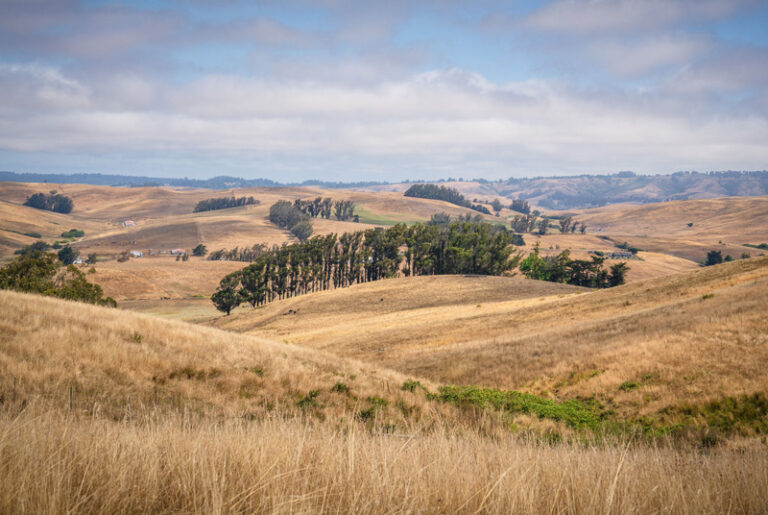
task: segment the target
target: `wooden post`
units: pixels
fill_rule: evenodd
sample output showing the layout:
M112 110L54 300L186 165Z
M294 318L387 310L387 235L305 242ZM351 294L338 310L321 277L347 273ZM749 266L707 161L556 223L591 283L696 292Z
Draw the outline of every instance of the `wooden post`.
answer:
M70 411L73 410L73 387L74 386L70 385L69 394L69 405Z

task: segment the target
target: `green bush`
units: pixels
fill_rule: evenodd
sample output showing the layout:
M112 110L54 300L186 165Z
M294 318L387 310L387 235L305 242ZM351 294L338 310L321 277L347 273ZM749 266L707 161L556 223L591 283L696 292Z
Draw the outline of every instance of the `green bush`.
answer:
M103 292L100 286L87 281L83 272L73 265L62 268L60 262L55 255L41 252L32 252L21 257L0 269L0 288L39 294L111 307L116 307L116 302L110 297L104 297Z
M342 382L338 382L331 388L330 392L341 393L349 393L350 391L349 387L344 383Z
M437 396L439 400L455 404L459 406L465 405L486 408L490 407L512 413L532 414L542 418L565 422L569 426L577 428L584 427L597 428L604 414L600 412L599 407L576 400L570 400L560 403L534 395L515 391L507 391L471 386L445 386L440 388Z
M630 391L635 389L639 387L640 386L637 382L631 381L625 381L619 386L619 390L624 391Z
M77 238L85 236L85 232L81 230L75 229L70 229L69 231L63 232L60 236L64 238Z
M317 406L317 402L315 399L319 396L320 392L317 390L310 390L307 395L302 398L296 402L296 405L301 408L313 407Z
M414 391L418 388L425 390L424 386L418 381L412 380L407 380L402 384L401 389L405 391L416 392Z

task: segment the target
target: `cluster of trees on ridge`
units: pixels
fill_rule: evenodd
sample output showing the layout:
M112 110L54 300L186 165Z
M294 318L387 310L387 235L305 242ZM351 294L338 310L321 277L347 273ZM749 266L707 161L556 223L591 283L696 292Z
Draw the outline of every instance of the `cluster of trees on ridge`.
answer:
M84 273L75 266L70 264L62 268L62 262L56 255L38 250L30 250L0 269L0 289L5 289L38 294L99 305L117 307L115 300L110 297L104 297L102 288L98 285L88 282Z
M359 221L358 216L354 214L355 204L353 201L345 200L335 200L328 198L318 197L312 200L306 200L296 199L293 204L299 211L308 216L314 218L319 217L330 220L332 213L338 221L345 221L354 218L355 223Z
M257 200L252 196L246 197L245 196L237 198L233 196L232 197L210 198L212 199L203 200L198 202L194 209L193 213L201 212L239 207L247 205L257 205L261 202Z
M513 257L511 244L516 236L502 226L476 222L451 222L443 225L420 223L409 226L401 224L385 229L379 228L338 235L317 236L305 242L275 247L265 252L250 265L223 278L211 299L218 310L228 313L243 302L256 306L278 299L403 275L407 276L453 274L500 275L516 266L520 256Z
M528 201L521 199L516 199L512 201L508 209L524 214L528 214L532 211L529 204Z
M537 243L533 252L520 262L519 269L528 278L595 288L603 288L621 285L625 283L625 275L629 268L625 262L620 262L611 266L609 271L603 267L605 256L591 256L591 260L570 259L570 250L565 250L556 256L546 256L542 257L539 253L539 247Z
M36 193L28 197L24 203L24 205L38 209L51 211L66 214L71 212L74 206L72 199L61 194L57 194L55 190L52 190L49 194L41 193Z
M444 201L490 215L490 211L485 206L478 204L473 204L468 200L457 190L453 188L431 184L414 184L403 194L407 197L411 197L440 200Z
M557 220L559 229L563 234L580 232L582 234L586 233L586 223L576 221L570 216L564 216L557 218L543 216L539 217L538 211L534 211L534 213L529 214L517 215L510 220L510 225L515 232L522 233L536 233L541 235L546 234L547 230L550 226L551 222Z
M290 201L281 200L270 206L269 216L269 220L277 226L288 230L297 238L301 241L305 241L313 234L313 228L307 216L303 213Z

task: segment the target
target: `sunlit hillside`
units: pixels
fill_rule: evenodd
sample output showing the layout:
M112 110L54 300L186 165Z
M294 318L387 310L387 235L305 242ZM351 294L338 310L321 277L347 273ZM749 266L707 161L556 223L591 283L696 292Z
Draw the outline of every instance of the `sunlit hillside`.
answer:
M441 277L390 280L276 302L256 310L242 308L233 316L217 319L217 327L283 339L289 342L349 356L435 381L512 388L569 398L596 397L625 414L648 414L670 405L701 402L728 396L768 391L768 317L768 257L748 259L603 290L591 291L521 279Z
M3 291L0 295L0 486L0 512L207 512L428 511L437 506L451 513L539 513L546 510L568 513L673 511L711 513L727 511L760 512L766 501L768 463L763 443L753 440L700 452L677 446L616 445L556 444L559 425L550 418L566 405L538 418L518 413L513 423L502 411L457 407L426 397L419 384L433 391L436 385L424 380L404 390L406 376L372 365L284 343L77 303ZM519 433L525 425L541 428L533 433Z

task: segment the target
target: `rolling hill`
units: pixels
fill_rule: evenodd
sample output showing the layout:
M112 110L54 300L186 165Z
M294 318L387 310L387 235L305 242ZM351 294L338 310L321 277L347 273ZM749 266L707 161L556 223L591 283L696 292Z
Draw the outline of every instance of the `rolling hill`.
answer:
M762 196L768 194L768 171L742 172L679 172L667 175L642 175L626 172L609 175L587 175L554 177L510 178L506 180L490 181L481 180L439 181L444 185L457 189L470 199L479 198L485 200L522 198L541 209L556 210L586 208L621 203L645 204L678 200L703 199L734 196ZM363 187L371 191L405 191L411 184L383 184Z
M577 371L543 397L478 389L478 395L506 395L514 403L497 407L455 400L431 381L382 368L381 352L373 362L363 362L297 345L57 299L0 290L0 512L346 512L419 511L527 513L661 512L667 510L693 513L762 512L766 505L768 455L759 439L734 436L722 443L705 428L700 439L649 445L614 432L593 444L588 434L566 424L595 419L593 409L611 418L613 412L574 398L561 403L550 399L613 390L615 369ZM586 332L573 350L591 352L596 364L642 367L646 354L658 353L657 361L679 375L688 387L707 385L695 398L764 386L765 321L765 260L754 259L661 281L617 288L607 297L557 285L523 284L514 279L459 278L452 292L436 282L414 281L411 289L398 280L403 306L414 312L445 311L448 318L480 306L455 306L456 295L467 291L465 302L488 298L493 309L482 311L475 331L492 332L512 314L544 304L544 313L530 324L552 332L560 325L575 329L568 315L585 301L588 313L607 312L632 291L654 320L645 326L658 333L671 328L656 324L663 304L676 311L682 307L698 324L717 316L723 329L708 336L686 327L679 316L677 329L687 348L670 339L671 350L637 341L634 353L596 333L607 356L588 344ZM373 301L368 318L379 318L385 327L407 312L385 294L388 281L366 285L381 291L337 291L306 297L290 317L314 316L316 324L330 324L366 299ZM529 341L529 366L538 371L553 351L569 362L574 356L566 343ZM717 414L742 420L762 406L756 396L756 405L725 401ZM629 394L655 395L668 377L663 372L626 389ZM490 357L481 350L477 355L491 369L508 368L515 353ZM613 317L608 332L633 328ZM321 297L327 293L350 295L334 304ZM435 356L423 355L426 372L435 362ZM473 366L480 362L464 352L463 360ZM400 323L424 331L411 318ZM476 382L491 380L478 368ZM678 289L690 297L680 305ZM722 360L720 368L709 364L715 357ZM502 300L512 291L517 300Z
M555 393L560 398L597 398L626 416L655 413L670 405L703 402L724 397L768 391L768 370L762 365L768 361L768 257L759 257L638 282L610 289L593 291L515 278L486 278L436 277L388 280L276 302L257 310L241 309L233 316L219 318L214 325L230 330L262 335L359 359L442 383L475 384L547 394Z

